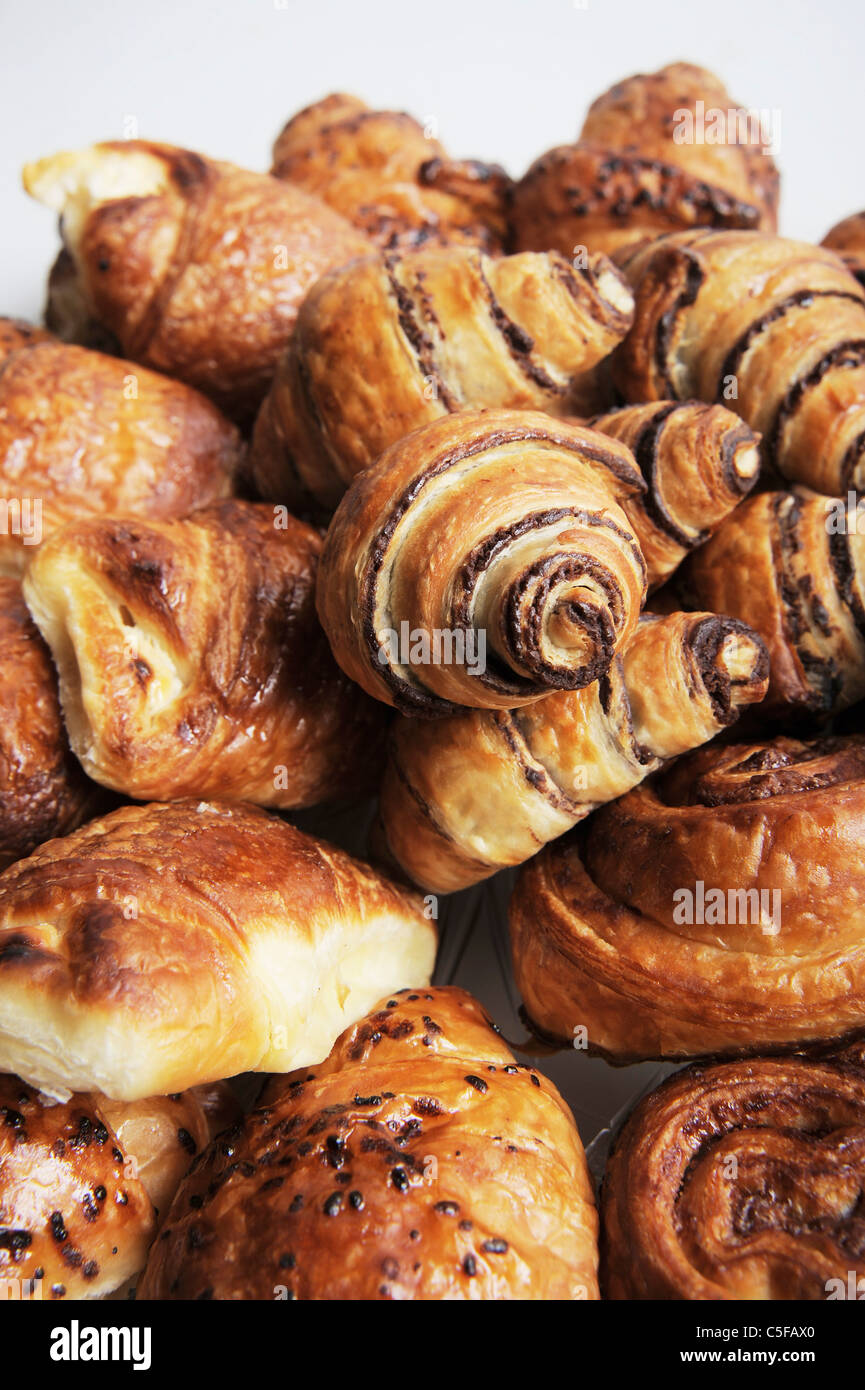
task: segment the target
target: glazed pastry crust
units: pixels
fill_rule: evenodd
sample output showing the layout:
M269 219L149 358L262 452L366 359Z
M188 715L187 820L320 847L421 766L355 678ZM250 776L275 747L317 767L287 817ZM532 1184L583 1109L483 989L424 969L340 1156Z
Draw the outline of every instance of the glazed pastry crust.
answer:
M851 1271L854 1281L865 1272L859 1229L865 1142L865 1078L860 1047L820 1057L773 1058L689 1068L675 1075L639 1105L617 1140L603 1184L602 1283L605 1297L614 1299L755 1300L823 1300L831 1295L833 1279L847 1298Z
M241 423L250 420L266 391L277 360L292 331L301 299L316 279L328 269L370 251L367 238L319 200L295 186L172 146L141 141L106 142L78 152L54 155L26 167L23 180L29 193L61 214L64 243L75 263L86 308L119 342L126 356L201 389Z
M865 212L860 212L850 216L833 226L823 239L821 245L827 247L841 256L848 268L865 289Z
M841 495L865 482L865 292L834 251L760 233L700 231L677 234L625 254L621 261L635 292L637 306L633 326L613 357L612 378L626 400L635 402L692 398L729 405L762 437L762 454L767 467L789 480L829 495Z
M317 584L318 610L338 663L367 692L405 712L430 716L451 713L460 706L512 709L557 688L579 688L599 678L634 628L645 596L646 566L630 526L611 489L645 488L629 450L597 432L558 422L539 412L491 410L451 415L408 434L354 480L328 529ZM460 634L486 642L485 662L415 662L399 643L404 623L408 632Z
M298 184L319 197L362 230L377 244L387 248L436 243L473 242L491 252L502 251L506 233L510 180L501 166L449 159L442 145L407 113L372 110L355 97L335 93L298 112L282 130L273 147L273 176Z
M529 253L495 260L467 247L436 248L359 260L322 278L305 299L289 349L281 361L256 423L250 466L259 493L297 508L315 501L322 509L333 510L352 478L413 429L456 411L486 407L538 409L561 415L572 384L611 352L630 326L633 300L622 275L603 257L594 257L585 271L574 271L562 256Z
M154 1246L138 1297L153 1298L398 1300L596 1299L596 1215L582 1147L569 1110L551 1083L532 1068L517 1064L478 1004L462 989L442 988L385 996L376 1011L343 1034L322 1067L271 1080L256 1111L204 1155L178 1193L162 1239Z
M315 612L315 576L322 542L317 532L277 508L237 500L200 510L186 520L154 524L102 519L68 526L40 549L25 578L26 599L51 649L60 674L60 693L73 750L94 780L136 798L146 800L211 795L289 809L354 796L372 784L381 766L385 723L383 708L353 687L334 662Z
M712 745L681 760L657 780L646 782L596 814L583 837L573 836L546 850L521 871L510 910L515 975L529 1015L546 1034L572 1040L575 1025L586 1026L590 1044L614 1061L753 1053L845 1036L865 1026L865 951L860 923L865 902L858 847L865 829L865 743L858 737L804 743L782 737L769 744ZM696 910L697 883L723 895L723 913ZM693 894L690 915L683 907L682 889Z
M679 62L651 74L640 74L617 84L591 104L577 144L558 147L543 154L514 186L512 221L516 249L557 249L570 258L581 247L612 253L621 247L683 228L702 226L776 230L779 177L766 144L753 138L720 142L676 141L676 131L681 112L695 113L700 100L707 113L738 109L721 82L707 70Z
M172 1092L249 1070L284 1070L322 1060L343 1027L364 1013L381 994L383 985L426 984L433 965L436 933L419 900L348 856L251 807L181 800L170 804L126 807L46 846L0 875L0 1067L58 1094L94 1089L124 1101Z

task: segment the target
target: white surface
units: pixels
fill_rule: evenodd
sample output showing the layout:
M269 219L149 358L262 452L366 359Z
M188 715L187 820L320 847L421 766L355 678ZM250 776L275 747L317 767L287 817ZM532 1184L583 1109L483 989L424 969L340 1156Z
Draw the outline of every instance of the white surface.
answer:
M24 160L101 139L123 138L132 117L141 136L166 140L257 168L267 168L271 141L289 113L333 89L351 90L371 102L437 120L440 136L453 155L497 160L517 174L544 148L574 138L588 102L618 78L682 58L714 68L736 99L753 108L781 111L782 227L788 234L818 240L835 220L865 205L861 104L865 8L860 0L469 0L76 0L0 0L0 200L3 254L0 266L0 312L32 316L41 309L44 277L58 243L51 216L20 191L19 170Z

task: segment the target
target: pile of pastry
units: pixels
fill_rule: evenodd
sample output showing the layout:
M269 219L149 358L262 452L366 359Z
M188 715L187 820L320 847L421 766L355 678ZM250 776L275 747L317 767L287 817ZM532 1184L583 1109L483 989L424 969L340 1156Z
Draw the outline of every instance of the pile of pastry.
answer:
M294 116L277 139L270 175L137 139L47 157L24 170L26 190L59 215L62 247L50 275L45 329L6 319L0 332L0 1225L0 1279L19 1281L23 1296L185 1299L830 1298L865 1271L865 738L857 731L865 674L865 213L839 224L818 247L777 236L778 176L766 138L680 139L682 114L739 110L710 72L678 64L619 83L591 106L578 142L544 153L522 178L450 155L411 118L334 95ZM439 897L516 867L510 922L515 978L536 1035L622 1064L650 1058L692 1062L640 1104L617 1137L597 1207L574 1119L551 1082L508 1047L480 1005L461 989L432 986ZM296 829L291 814L311 805L365 807L378 805L364 861ZM266 1073L251 1105L227 1079Z

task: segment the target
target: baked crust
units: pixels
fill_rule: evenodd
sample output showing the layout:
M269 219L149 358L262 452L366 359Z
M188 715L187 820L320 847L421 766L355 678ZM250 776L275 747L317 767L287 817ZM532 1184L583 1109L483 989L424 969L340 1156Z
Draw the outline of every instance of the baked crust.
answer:
M840 255L851 272L865 289L865 212L859 212L848 217L833 226L823 239L821 245L827 247Z

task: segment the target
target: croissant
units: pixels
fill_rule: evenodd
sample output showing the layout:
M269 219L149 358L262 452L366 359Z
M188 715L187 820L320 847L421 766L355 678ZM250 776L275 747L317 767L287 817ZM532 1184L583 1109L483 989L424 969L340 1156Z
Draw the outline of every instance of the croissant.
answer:
M629 446L648 486L645 493L622 497L621 504L635 532L647 564L650 592L660 586L678 567L687 554L703 544L755 484L760 469L759 438L727 408L694 402L677 403L661 402L620 408L589 420L590 426Z
M62 720L55 673L49 653L31 619L16 581L0 577L0 668L4 676L0 691L0 869L30 853L41 842L71 830L99 808L99 793L71 755Z
M833 226L823 239L821 244L840 255L851 272L865 289L865 211L852 215Z
M760 699L766 687L768 662L762 642L741 623L709 614L679 613L662 618L646 615L603 679L580 691L559 692L525 708L508 712L470 711L431 724L402 719L395 723L381 794L380 818L385 852L415 881L433 892L447 892L475 883L501 868L528 860L544 843L565 832L597 806L629 790L664 761L705 741L734 721L745 706Z
M508 199L511 182L501 166L449 159L442 145L406 112L372 110L354 96L335 93L301 110L285 126L274 144L272 173L314 193L367 234L374 242L387 248L457 240L476 243L493 253L502 249L507 230Z
M321 1061L342 1029L369 1009L386 986L426 985L435 957L435 931L420 900L352 858L253 807L190 800L121 808L62 839L54 840L0 874L0 1067L53 1094L95 1090L122 1101L169 1093L249 1070L283 1071Z
M830 495L841 495L865 481L865 292L833 251L760 233L699 230L672 236L624 255L622 264L635 290L637 305L633 326L612 360L612 378L627 401L694 398L726 403L762 435L763 461L785 478Z
M13 321L0 319L0 491L5 524L0 527L0 571L19 575L34 547L66 521L107 512L161 518L180 515L229 494L243 453L238 432L209 401L188 387L124 361L54 340L50 335Z
M90 776L104 785L142 800L212 795L277 807L298 807L360 793L379 775L386 711L350 684L333 660L315 612L315 575L322 543L317 531L272 507L232 499L201 510L184 520L148 524L103 518L66 526L36 553L24 581L25 597L57 663L64 715L72 748Z
M165 1213L194 1156L238 1113L224 1082L175 1095L120 1103L96 1094L74 1095L65 1103L51 1103L17 1077L0 1075L0 1280L7 1288L9 1279L19 1281L21 1297L92 1299L106 1296L143 1268L156 1229L158 1209Z
M736 106L717 76L691 64L675 63L652 74L639 74L617 84L591 104L577 144L556 147L538 158L512 190L512 227L516 249L557 249L570 258L578 247L610 253L623 246L683 228L702 226L776 230L779 178L760 118Z
M459 706L511 709L557 688L579 688L602 676L636 624L646 589L646 568L637 541L608 484L639 491L646 487L627 448L596 432L556 421L539 412L491 410L456 414L421 427L384 452L376 464L357 476L336 512L326 536L317 583L318 610L338 663L368 693L404 712L430 716L452 712Z
M595 813L584 833L549 847L521 871L510 909L514 972L529 1015L545 1034L572 1042L577 1028L585 1028L588 1044L615 1061L757 1052L844 1036L865 1027L865 881L860 850L865 826L865 739L852 736L804 742L784 737L768 743L713 745L682 758L672 768Z
M771 716L826 716L865 697L865 533L859 534L840 500L780 492L760 494L747 500L691 558L679 586L690 603L734 615L759 631L770 651L770 685L764 711Z
M742 1300L813 1300L861 1298L865 1271L860 1232L865 1132L865 1074L861 1047L819 1057L766 1058L711 1066L693 1066L676 1074L638 1106L616 1142L604 1179L601 1269L605 1297L616 1299Z
M169 145L133 140L102 143L77 152L57 154L25 167L24 183L28 193L60 214L64 244L76 265L85 311L116 338L126 356L199 388L242 424L251 419L265 393L278 358L293 329L299 304L310 285L327 269L370 251L368 239L321 201L292 185Z
M439 248L368 258L325 276L303 301L296 330L257 419L249 467L260 494L298 507L309 496L332 511L353 477L414 428L458 410L482 406L538 408L561 414L571 382L611 352L631 324L632 298L622 276L604 257L594 257L586 271L575 271L561 256L528 254L494 260L466 247Z
M479 1005L462 989L442 988L385 996L374 1012L342 1034L323 1066L269 1082L258 1108L208 1149L181 1186L137 1292L144 1299L439 1300L596 1299L596 1214L584 1155L570 1111L550 1081L529 1066L518 1064Z

